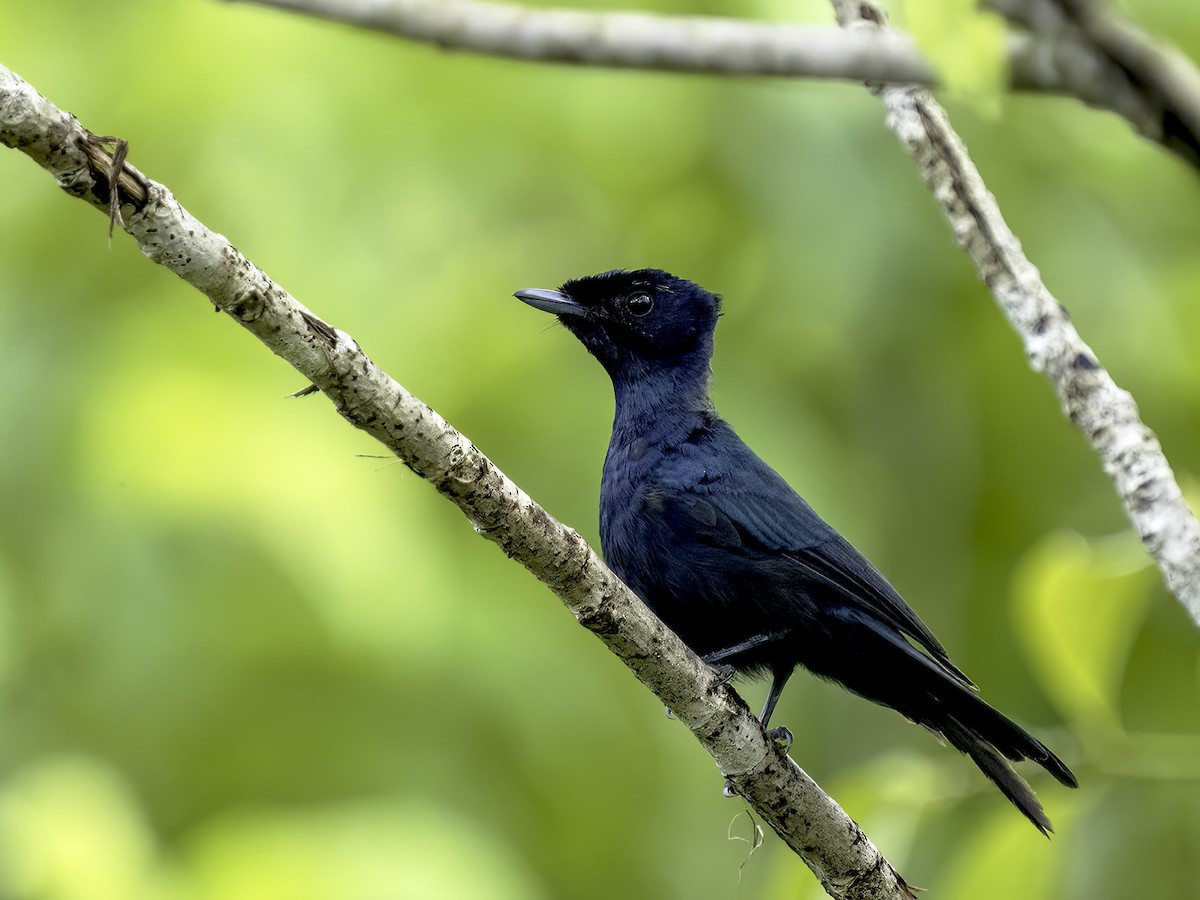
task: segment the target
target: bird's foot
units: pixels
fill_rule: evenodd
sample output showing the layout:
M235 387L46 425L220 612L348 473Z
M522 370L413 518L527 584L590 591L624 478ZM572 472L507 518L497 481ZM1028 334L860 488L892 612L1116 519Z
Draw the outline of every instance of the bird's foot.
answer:
M782 746L785 753L789 752L794 740L792 732L786 727L782 726L766 731L766 737L771 741Z
M728 798L734 798L739 796L739 795L731 779L726 778L724 782L723 791L723 795Z
M728 684L732 680L736 673L735 667L731 665L720 663L712 663L704 660L716 672L720 685Z

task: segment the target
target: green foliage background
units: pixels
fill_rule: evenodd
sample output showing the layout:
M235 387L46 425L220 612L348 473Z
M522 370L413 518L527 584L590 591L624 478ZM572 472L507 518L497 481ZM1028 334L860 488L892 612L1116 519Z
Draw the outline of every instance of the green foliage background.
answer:
M1027 724L1074 765L1083 787L1071 793L1029 770L1060 833L1047 843L967 763L894 714L800 676L777 713L797 734L794 755L856 817L905 875L940 898L1192 898L1200 822L1200 679L1196 631L1146 562L1099 467L997 313L869 96L859 86L631 73L516 64L418 46L261 9L198 0L62 1L0 8L0 60L92 129L131 140L131 160L452 421L549 510L596 542L596 497L612 402L603 373L567 335L509 293L612 267L663 266L727 296L715 364L717 405L757 449L886 571L996 705ZM303 380L119 234L108 248L103 217L64 195L24 156L5 151L0 166L0 898L61 900L389 898L787 898L820 896L813 876L772 836L748 858L745 805L722 797L719 774L688 734L535 580L478 537L450 505L335 416L324 398L285 399ZM1186 484L1200 466L1200 189L1195 172L1131 134L1126 124L1063 99L1006 98L995 117L952 103L953 116L1027 250L1118 382L1132 391ZM1166 0L1129 0L1131 14L1200 59L1200 21ZM831 21L824 3L657 2L655 8Z

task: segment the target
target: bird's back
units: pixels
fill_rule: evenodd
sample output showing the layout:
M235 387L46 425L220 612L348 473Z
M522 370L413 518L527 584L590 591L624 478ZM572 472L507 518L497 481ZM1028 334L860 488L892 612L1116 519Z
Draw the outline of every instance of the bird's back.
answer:
M753 636L815 628L822 608L841 606L857 608L918 642L952 673L965 681L934 637L877 570L817 514L774 470L755 454L711 408L669 421L617 420L605 464L601 492L601 534L603 551L613 569L675 630L701 655L735 645ZM763 666L776 655L797 653L797 639L793 633L783 647L771 647L768 640L744 659L747 667Z

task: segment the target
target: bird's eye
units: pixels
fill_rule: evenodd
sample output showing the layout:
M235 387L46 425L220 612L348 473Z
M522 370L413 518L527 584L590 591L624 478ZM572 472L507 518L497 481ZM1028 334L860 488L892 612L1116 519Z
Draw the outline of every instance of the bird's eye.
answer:
M650 313L654 305L653 299L648 295L644 293L640 293L630 296L627 302L627 308L630 314L637 317L642 317Z

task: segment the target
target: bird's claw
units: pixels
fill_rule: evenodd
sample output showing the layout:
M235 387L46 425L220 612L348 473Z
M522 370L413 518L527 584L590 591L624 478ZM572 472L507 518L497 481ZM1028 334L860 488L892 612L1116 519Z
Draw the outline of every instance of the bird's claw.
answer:
M733 678L736 673L735 668L731 665L720 663L707 663L716 673L719 680L717 684L722 685L728 684Z
M785 753L789 753L794 740L792 732L786 727L781 726L767 731L766 736L771 742L781 745Z

